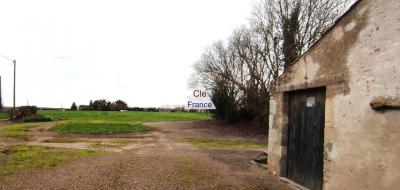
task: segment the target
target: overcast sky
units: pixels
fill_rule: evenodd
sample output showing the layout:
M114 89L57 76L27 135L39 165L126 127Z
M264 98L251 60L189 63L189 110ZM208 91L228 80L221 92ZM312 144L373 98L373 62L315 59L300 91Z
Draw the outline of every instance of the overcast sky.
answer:
M30 105L58 107L69 107L74 100L78 104L87 104L89 100L103 98L111 100L123 99L131 106L155 106L184 104L187 93L187 81L192 71L192 65L200 56L203 50L214 41L227 38L236 27L246 24L255 1L249 0L104 0L0 0L0 54L17 60L17 105L26 105L28 100ZM0 73L2 77L4 105L12 105L12 63L0 57Z

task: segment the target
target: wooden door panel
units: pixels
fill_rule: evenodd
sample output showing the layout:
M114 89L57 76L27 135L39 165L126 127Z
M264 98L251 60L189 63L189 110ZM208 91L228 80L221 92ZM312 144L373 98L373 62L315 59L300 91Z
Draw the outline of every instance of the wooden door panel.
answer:
M293 180L296 182L312 189L322 189L323 177L323 150L325 99L325 88L319 88L317 89L310 89L299 91L291 92L289 99L289 133L288 156L288 178Z

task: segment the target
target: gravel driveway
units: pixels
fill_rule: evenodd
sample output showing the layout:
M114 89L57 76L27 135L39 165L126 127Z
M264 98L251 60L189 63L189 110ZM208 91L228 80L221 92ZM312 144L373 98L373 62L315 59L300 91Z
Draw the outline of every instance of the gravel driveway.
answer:
M219 139L242 140L252 140L261 141L265 140L265 136L242 132L234 128L226 127L212 121L188 121L186 122L159 122L145 123L155 129L153 132L141 135L128 135L105 137L96 137L106 141L110 139L118 139L132 140L133 144L127 145L132 148L121 151L113 151L104 155L92 157L86 157L62 164L54 168L46 169L33 169L21 172L0 185L0 189L163 189L271 189L275 190L290 189L286 183L271 175L263 167L250 163L252 159L266 148L199 148L183 142L182 139L197 137ZM39 143L38 139L50 138L52 134L45 130L50 126L48 125L44 128L39 128L34 132L35 140L29 143ZM92 138L78 136L75 138Z

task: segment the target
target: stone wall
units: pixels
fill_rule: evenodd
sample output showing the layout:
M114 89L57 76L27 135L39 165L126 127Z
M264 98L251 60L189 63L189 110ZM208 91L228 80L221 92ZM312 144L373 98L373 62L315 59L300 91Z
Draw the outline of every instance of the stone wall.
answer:
M352 9L316 44L293 64L279 79L271 102L269 134L269 168L275 175L286 176L286 169L288 110L288 92L296 90L326 86L324 173L324 189L389 189L400 186L400 161L400 110L374 111L369 104L374 97L383 96L400 97L400 0L362 0Z

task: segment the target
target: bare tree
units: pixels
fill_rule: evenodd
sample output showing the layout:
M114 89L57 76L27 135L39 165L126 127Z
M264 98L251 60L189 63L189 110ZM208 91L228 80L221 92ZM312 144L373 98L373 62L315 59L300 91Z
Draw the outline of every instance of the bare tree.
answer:
M347 4L348 0L289 0L285 1L279 0L263 0L255 7L251 21L252 28L261 35L265 42L269 44L266 50L270 50L269 61L275 61L274 65L280 67L288 67L297 57L303 53L314 43L318 40L321 36L336 20L340 16L341 16ZM271 46L274 46L271 51Z
M270 88L271 86L272 78L270 74L270 69L268 62L263 61L263 56L265 56L262 45L252 30L242 27L234 32L234 33L230 40L230 45L237 57L236 64L240 69L240 82L242 85L243 95L241 98L241 104L246 117L253 119L260 125L265 124L268 113Z
M250 28L242 27L234 31L233 34L225 44L220 41L214 44L203 53L200 60L195 65L195 74L192 80L202 83L211 91L212 98L217 107L216 116L231 121L239 118L252 119L261 127L268 123L269 99L272 85L284 68L289 66L294 60L320 38L324 31L328 29L341 14L344 9L347 0L290 0L286 1L280 0L262 0L256 7L250 20Z
M237 82L240 71L238 66L235 65L236 55L230 48L225 47L221 41L219 41L206 50L201 57L201 58L195 65L195 70L196 74L192 76L192 82L199 82L204 85L207 89L211 91L213 101L217 108L216 114L217 118L226 119L232 123L236 118L239 106L238 105L238 96L240 88L244 88L243 85ZM193 87L196 84L192 84Z

